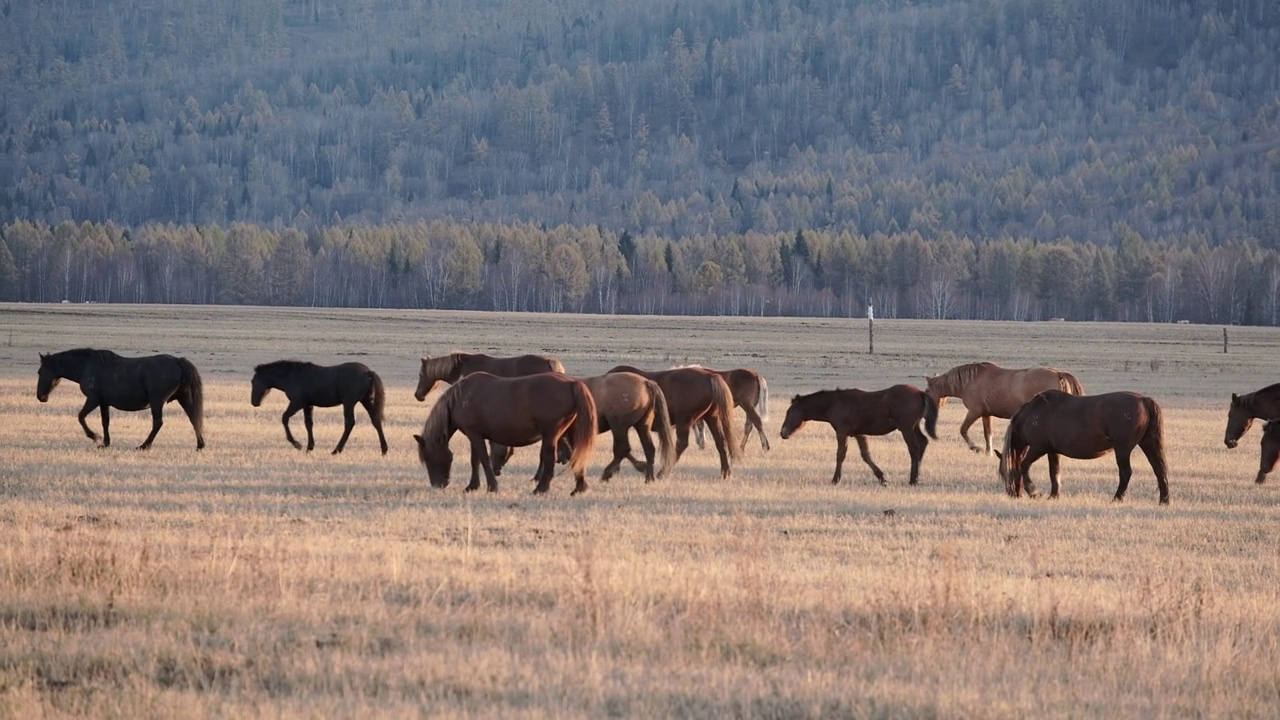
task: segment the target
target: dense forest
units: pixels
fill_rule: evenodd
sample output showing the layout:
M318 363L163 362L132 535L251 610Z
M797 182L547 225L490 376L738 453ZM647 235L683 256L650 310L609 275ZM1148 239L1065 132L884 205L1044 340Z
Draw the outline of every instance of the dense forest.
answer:
M28 300L308 303L634 312L861 314L870 301L885 315L935 317L1054 317L1276 323L1276 254L1280 249L1280 5L1270 0L865 0L860 2L613 0L218 0L196 3L0 0L0 297Z

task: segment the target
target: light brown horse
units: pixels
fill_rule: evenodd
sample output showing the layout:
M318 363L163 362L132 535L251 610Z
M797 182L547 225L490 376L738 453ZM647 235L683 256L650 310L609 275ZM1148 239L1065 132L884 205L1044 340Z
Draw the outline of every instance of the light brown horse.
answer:
M633 373L621 372L582 379L592 394L597 410L599 433L611 432L613 437L613 460L603 470L601 480L606 482L616 473L624 459L629 461L637 471L644 473L646 483L654 481L656 472L655 449L650 428L658 435L661 453L662 469L658 476L665 475L676 463L674 433L665 396L657 382ZM491 461L496 475L511 457L502 446L493 446ZM645 454L644 463L634 457L629 440L629 431L634 427ZM565 458L570 450L567 442L561 441L560 457Z
M756 371L744 367L730 370L712 370L724 378L731 391L735 407L742 407L747 417L743 430L742 439L742 449L745 449L753 429L757 431L764 451L768 451L770 447L762 422L768 418L768 385L765 377ZM703 427L704 423L700 422L694 425L695 440L700 449L705 447ZM688 367L701 367L696 364Z
M670 420L676 431L676 457L679 458L688 447L690 428L700 420L705 418L719 454L722 478L731 476L731 461L739 458L741 441L732 418L732 393L721 375L703 368L691 367L657 371L643 371L632 366L622 365L610 369L608 373L631 372L658 382L667 401Z
M546 356L529 354L510 357L494 357L484 354L456 353L438 357L422 357L418 383L414 397L421 403L438 382L456 383L459 379L475 372L485 372L501 377L516 377L547 372L564 372L564 368L560 361Z
M897 429L907 444L911 460L909 484L918 484L920 466L930 437L936 439L937 401L912 385L895 385L882 390L836 389L795 396L789 407L781 429L781 437L785 440L795 433L808 421L821 421L829 423L835 431L837 440L836 469L831 481L834 485L840 481L849 437L855 437L863 460L870 468L881 485L888 485L884 473L870 457L866 435L887 435ZM918 426L923 419L927 435Z
M1095 459L1114 450L1119 473L1119 484L1113 500L1122 501L1132 476L1131 455L1135 447L1142 448L1156 476L1161 504L1168 504L1167 464L1163 444L1161 408L1153 398L1130 392L1116 392L1080 397L1057 390L1047 390L1037 395L1015 413L1008 426L999 465L999 474L1009 496L1020 497L1024 488L1030 497L1038 496L1028 473L1029 467L1042 456L1048 455L1051 488L1050 497L1057 498L1060 492L1059 455L1080 459Z
M986 454L992 454L991 417L1010 418L1025 403L1044 390L1055 389L1074 395L1084 395L1084 390L1080 382L1070 373L1049 367L1036 367L1020 369L1005 369L988 361L957 366L939 375L927 377L927 393L937 401L940 407L945 406L947 397L960 397L968 412L960 427L960 434L974 452L984 452L969 438L968 430L977 419L982 419Z
M576 482L572 495L586 491L585 468L593 450L597 424L596 408L590 392L582 382L558 373L546 373L516 378L504 378L481 372L468 375L457 382L442 395L428 416L421 435L415 435L421 462L426 466L432 487L447 488L453 456L448 443L455 432L462 431L470 441L472 470L467 492L479 489L479 470L483 467L489 492L497 491L497 483L485 444L486 440L512 447L529 445L542 441L534 493L546 493L554 473L556 448L561 438L568 435L573 449L568 462Z

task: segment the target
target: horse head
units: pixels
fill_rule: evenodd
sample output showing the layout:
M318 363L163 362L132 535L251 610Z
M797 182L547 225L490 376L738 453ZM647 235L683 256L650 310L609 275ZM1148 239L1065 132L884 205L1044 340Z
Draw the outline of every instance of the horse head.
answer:
M418 446L419 459L427 469L431 486L435 488L444 488L448 486L453 458L453 454L446 444L442 448L433 450L429 441L421 435L415 434L414 438Z
M933 376L926 376L926 393L937 402L939 408L944 407L949 396L944 386L943 377L938 374Z
M263 378L260 373L255 373L251 382L251 403L253 407L259 407L264 397L269 391L271 387Z
M1228 412L1228 419L1224 439L1224 443L1228 449L1234 449L1243 435L1250 429L1254 419L1246 409L1240 397L1233 393Z
M801 402L802 399L800 395L796 395L789 406L781 428L780 436L783 440L787 439L801 428L806 422Z
M414 395L419 402L423 402L428 394L442 381L448 381L458 365L458 354L432 358L428 356L421 357L421 362L418 383Z
M49 394L57 385L61 379L50 362L51 355L40 353L40 366L38 372L38 379L36 392L36 396L39 402L43 403L48 401Z

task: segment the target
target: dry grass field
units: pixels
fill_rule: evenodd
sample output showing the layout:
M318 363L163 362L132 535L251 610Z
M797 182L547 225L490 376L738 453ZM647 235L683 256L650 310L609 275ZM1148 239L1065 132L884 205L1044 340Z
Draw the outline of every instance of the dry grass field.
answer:
M866 320L615 317L247 308L0 305L0 716L13 717L486 717L1273 717L1280 713L1280 482L1256 486L1257 428L1232 452L1222 446L1227 396L1280 381L1280 329L1230 328L1230 353L1223 354L1220 326L877 321L875 355L867 355ZM412 443L430 407L412 400L418 356L454 350L553 353L575 374L593 375L621 362L654 368L687 363L758 368L770 381L769 454L753 439L731 479L720 480L714 451L692 448L671 476L646 487L629 468L607 485L596 480L609 444L597 450L590 493L570 499L571 479L558 477L546 497L529 494L535 452L520 450L495 494L463 494L465 447L459 435L452 487L432 490ZM877 388L984 358L1012 367L1047 363L1075 371L1090 392L1130 389L1153 395L1164 405L1173 504L1160 508L1150 468L1138 453L1127 502L1113 505L1114 460L1064 461L1064 499L1007 499L995 476L995 459L968 452L956 432L964 411L953 401L943 411L917 487L908 487L906 447L897 435L871 439L871 451L891 480L882 488L852 452L841 485L831 486L835 440L827 426L811 424L787 442L776 436L790 395L834 386ZM65 381L42 406L34 397L38 353L86 345L134 355L168 352L192 358L205 377L207 449L197 454L190 426L174 404L152 451L134 451L150 426L146 413L113 413L111 449L96 449L75 424L80 391ZM329 455L342 427L339 409L316 410L317 452L301 453L286 445L279 421L285 398L273 392L257 410L248 403L252 365L284 357L369 363L388 385L386 458L362 413L344 454ZM1047 486L1043 460L1032 475Z

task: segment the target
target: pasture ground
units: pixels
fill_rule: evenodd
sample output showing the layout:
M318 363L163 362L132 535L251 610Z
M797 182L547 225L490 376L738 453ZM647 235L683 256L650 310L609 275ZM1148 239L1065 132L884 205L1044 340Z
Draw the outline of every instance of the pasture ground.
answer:
M1222 446L1227 396L1280 381L1280 329L1230 328L1230 353L1223 354L1220 326L876 321L876 355L867 355L866 320L628 317L206 307L2 305L0 326L0 717L367 716L650 717L1271 717L1280 712L1280 478L1256 487L1257 428L1232 452ZM571 479L558 477L545 498L529 495L535 452L520 450L495 494L465 494L465 443L455 437L454 485L432 491L411 441L436 395L413 401L418 356L454 350L552 353L577 375L596 374L619 362L654 368L687 363L759 369L770 382L769 454L753 438L730 480L720 480L714 451L691 448L671 477L646 487L629 468L607 485L596 480L609 444L599 444L589 494L570 499ZM1064 499L1015 501L1004 496L991 458L968 452L956 432L964 411L954 401L944 408L917 487L906 486L907 453L898 435L871 439L871 451L891 480L881 488L852 452L841 485L831 486L835 439L827 426L811 424L788 442L776 437L790 395L829 387L881 387L985 358L1010 367L1049 363L1075 372L1090 392L1130 389L1156 396L1165 410L1173 505L1158 508L1154 481L1140 453L1126 503L1113 505L1114 461L1064 461ZM197 454L190 426L174 404L151 452L133 451L150 425L146 413L113 413L113 448L96 450L74 421L83 396L65 381L44 406L34 399L37 353L87 345L138 355L165 352L189 356L205 377L207 449ZM284 397L272 392L258 410L248 404L252 365L284 357L369 363L388 383L387 457L362 413L344 455L328 455L342 428L339 409L316 410L317 451L307 455L286 445L279 421ZM1047 488L1043 460L1032 473Z

